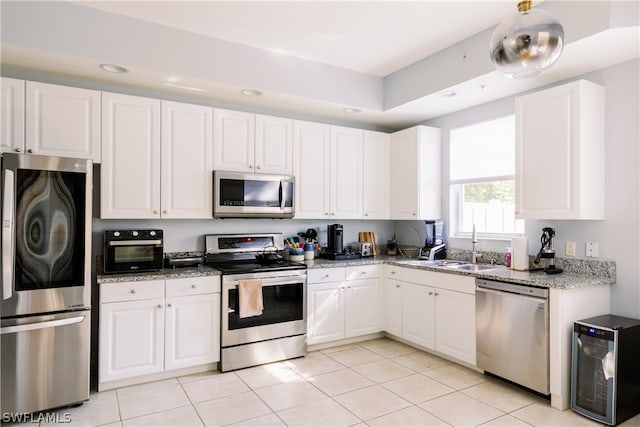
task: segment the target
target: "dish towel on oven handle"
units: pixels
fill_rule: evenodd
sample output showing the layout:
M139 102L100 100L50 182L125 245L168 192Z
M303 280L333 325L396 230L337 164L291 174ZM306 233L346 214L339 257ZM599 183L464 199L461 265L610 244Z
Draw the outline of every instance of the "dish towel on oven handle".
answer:
M239 303L239 317L243 318L262 315L263 309L262 280L258 279L243 279L238 281Z

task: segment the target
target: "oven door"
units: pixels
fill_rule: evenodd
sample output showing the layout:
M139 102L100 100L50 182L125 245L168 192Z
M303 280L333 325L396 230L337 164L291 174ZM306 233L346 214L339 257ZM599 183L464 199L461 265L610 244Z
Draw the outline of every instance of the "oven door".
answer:
M222 285L222 347L226 347L290 336L306 334L306 270L293 272L253 273L223 276ZM240 279L262 279L263 315L241 318L239 312L238 283Z

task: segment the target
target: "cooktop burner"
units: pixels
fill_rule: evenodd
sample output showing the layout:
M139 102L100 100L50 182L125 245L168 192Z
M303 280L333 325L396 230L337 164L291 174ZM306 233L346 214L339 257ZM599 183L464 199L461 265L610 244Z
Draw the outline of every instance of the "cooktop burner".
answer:
M283 263L265 264L257 262L236 262L217 264L219 263L206 263L210 266L219 270L224 274L229 274L252 273L257 272L280 271L305 269L307 268L305 264L286 261L281 262Z
M224 274L235 274L306 269L306 264L291 262L281 257L284 250L284 241L282 233L271 233L269 234L243 234L205 235L206 255L206 264L219 270Z

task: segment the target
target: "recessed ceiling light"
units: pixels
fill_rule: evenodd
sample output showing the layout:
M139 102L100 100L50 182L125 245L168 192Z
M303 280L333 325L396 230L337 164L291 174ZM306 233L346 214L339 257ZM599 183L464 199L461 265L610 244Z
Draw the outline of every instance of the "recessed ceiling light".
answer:
M444 97L451 97L456 96L456 92L455 92L451 90L446 90L440 93L440 95Z
M360 111L362 110L355 108L350 107L346 107L342 109L343 112L351 114L356 113L362 112Z
M99 67L100 68L105 71L113 73L127 73L130 71L129 70L123 67L113 64L100 64Z
M240 91L242 92L241 93L246 96L258 96L262 95L262 92L258 90L252 89L244 89Z

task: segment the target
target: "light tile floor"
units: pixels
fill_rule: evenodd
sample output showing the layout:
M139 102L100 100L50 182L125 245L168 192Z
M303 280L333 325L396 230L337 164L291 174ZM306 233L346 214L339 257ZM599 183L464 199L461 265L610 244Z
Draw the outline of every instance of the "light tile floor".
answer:
M227 373L210 372L92 394L90 401L80 407L61 411L70 413L72 426L227 426L463 426L586 426L598 424L569 410L561 412L550 407L549 401L504 382L478 373L389 339L384 338L311 352L306 357ZM640 414L621 425L640 427Z

